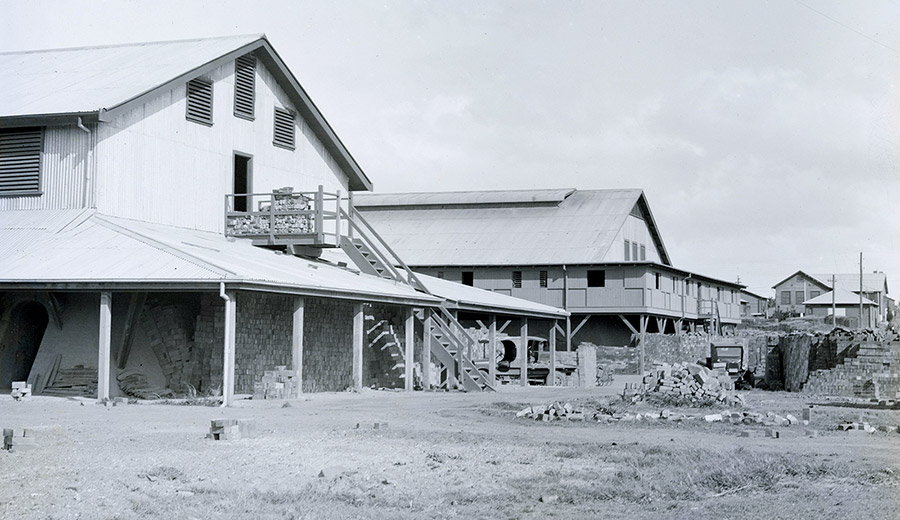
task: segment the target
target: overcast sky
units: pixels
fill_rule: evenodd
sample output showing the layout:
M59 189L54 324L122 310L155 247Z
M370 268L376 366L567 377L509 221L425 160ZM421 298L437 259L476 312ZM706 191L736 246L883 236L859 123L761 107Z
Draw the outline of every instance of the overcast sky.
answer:
M892 296L900 291L900 0L833 1L523 2L459 1L431 2L256 2L76 2L0 2L0 50L20 50L257 33L265 33L374 183L376 192L559 188L643 188L675 266L728 280L739 279L755 291L770 296L772 285L799 269L814 273L858 272L858 254L864 252L864 269L888 272Z

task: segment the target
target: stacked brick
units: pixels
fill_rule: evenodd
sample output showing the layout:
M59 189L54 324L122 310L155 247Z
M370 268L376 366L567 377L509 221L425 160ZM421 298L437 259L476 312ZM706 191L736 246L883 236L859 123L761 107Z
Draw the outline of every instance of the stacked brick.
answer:
M259 293L237 293L237 315L235 365L235 392L240 393L253 393L255 383L260 381L273 367L291 365L291 358L293 297Z
M333 391L343 391L352 385L352 337L353 303L336 300L316 298L306 298L304 316L304 354L303 358L304 392Z
M12 382L12 388L11 395L14 400L18 401L28 397L32 394L32 385L24 381L20 381L16 382Z
M229 234L238 235L256 235L269 234L272 223L270 215L243 215L229 218L227 224ZM279 234L309 234L315 232L315 220L313 214L296 214L292 215L274 215L274 233ZM302 212L312 209L312 199L300 193L293 193L292 187L278 189L273 192L273 209L277 212L285 211ZM262 212L269 208L261 208ZM252 212L255 208L249 208Z
M196 388L200 378L200 368L196 358L192 331L195 330L193 310L188 305L177 303L165 303L158 300L147 303L141 315L141 325L149 339L151 347L166 379L166 386L177 392L186 391L189 385Z
M196 320L194 335L194 345L197 356L198 376L196 388L203 392L216 389L221 389L222 385L223 370L224 308L222 301L217 295L205 294L201 297L200 310Z
M253 399L287 399L299 397L300 388L299 383L300 383L298 371L292 370L288 370L286 366L277 366L274 370L266 371L261 381L254 383Z
M872 399L900 399L900 341L888 342L870 341L850 350L849 357L844 358L842 362L834 368L816 371L811 374L803 389L804 393Z
M737 394L733 393L734 385L729 375L722 369L711 370L706 367L692 363L677 363L673 365L665 364L661 366L654 367L644 379L644 383L648 393L655 393L692 403L712 402L716 401L730 403L742 401Z
M240 419L224 418L222 419L215 419L211 421L210 431L207 435L207 439L218 440L237 440L243 438L251 438L255 436L256 432L256 427L254 419Z

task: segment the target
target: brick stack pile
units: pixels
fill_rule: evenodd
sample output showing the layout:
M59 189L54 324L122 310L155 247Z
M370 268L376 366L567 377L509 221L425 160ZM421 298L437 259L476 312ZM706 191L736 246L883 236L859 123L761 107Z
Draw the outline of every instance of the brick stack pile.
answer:
M284 399L295 398L299 396L299 375L297 371L293 370L288 370L286 366L278 366L273 370L266 370L261 381L254 383L253 399Z
M12 387L11 396L17 401L21 400L24 398L29 397L32 393L32 385L28 384L24 381L20 381L16 382L12 382Z
M313 215L309 214L302 214L300 215L276 215L274 232L278 234L306 234L315 232L314 219ZM292 188L281 188L273 192L275 211L305 211L311 209L311 198L299 193L293 193Z
M256 427L254 419L226 419L215 419L211 421L210 431L207 435L207 439L218 440L237 440L243 438L253 438L256 434Z
M528 407L516 413L516 418L531 418L536 420L545 422L561 420L566 421L585 421L585 413L583 409L574 407L569 403L561 404L563 403L555 402L547 406L540 406Z
M734 385L729 375L722 369L711 370L706 367L692 363L676 363L672 365L665 364L655 367L650 372L644 379L645 391L634 396L638 400L642 395L655 394L686 401L684 402L694 404L705 402L735 402L739 404L743 401L739 394L734 394Z
M891 400L900 398L900 341L885 343L870 341L861 345L853 357L847 357L837 366L828 370L819 370L812 373L803 388L803 393L851 397L870 399L887 399Z
M191 339L191 332L195 327L192 310L188 306L177 304L164 304L153 302L144 308L142 315L142 325L147 334L153 351L166 378L166 386L177 392L184 391L188 385L196 387L199 379L199 367L194 350L194 343Z
M24 449L31 449L35 447L36 438L33 430L17 428L3 428L3 449L5 450L16 451Z

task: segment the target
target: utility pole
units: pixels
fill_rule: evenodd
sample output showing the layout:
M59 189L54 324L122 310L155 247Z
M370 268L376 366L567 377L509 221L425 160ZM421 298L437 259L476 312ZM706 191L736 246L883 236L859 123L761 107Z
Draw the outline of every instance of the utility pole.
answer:
M836 291L835 282L835 276L833 273L832 278L832 320L833 328L836 328L836 302L835 289Z
M859 292L859 322L860 328L863 328L862 324L863 314L863 262L863 254L864 253L860 252L860 263Z

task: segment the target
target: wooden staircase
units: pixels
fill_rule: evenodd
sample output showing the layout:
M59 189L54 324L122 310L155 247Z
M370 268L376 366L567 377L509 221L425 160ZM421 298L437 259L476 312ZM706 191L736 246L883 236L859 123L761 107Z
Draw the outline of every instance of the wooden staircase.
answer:
M480 371L472 360L472 355L477 342L443 304L431 314L433 326L430 331L432 347L432 361L438 363L438 372L442 375L437 386L449 389L458 389L466 391L477 391L494 390L486 375ZM340 239L340 247L356 265L363 272L407 285L420 292L433 295L427 288L366 220L351 204L348 210L340 209L340 218L347 223L349 235ZM429 327L425 325L425 334L429 334ZM426 320L423 314L420 320Z
M403 388L405 380L405 367L407 362L403 345L392 324L387 319L377 320L374 316L367 314L365 318L366 323L366 334L369 350L378 353L368 361L370 372L375 378L374 384L379 387L392 388Z

